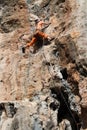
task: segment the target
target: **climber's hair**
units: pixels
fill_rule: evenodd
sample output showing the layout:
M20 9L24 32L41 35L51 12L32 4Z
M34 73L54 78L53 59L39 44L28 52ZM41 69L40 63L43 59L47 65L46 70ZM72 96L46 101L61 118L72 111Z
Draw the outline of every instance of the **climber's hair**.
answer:
M35 20L35 24L36 24L41 20L37 19Z

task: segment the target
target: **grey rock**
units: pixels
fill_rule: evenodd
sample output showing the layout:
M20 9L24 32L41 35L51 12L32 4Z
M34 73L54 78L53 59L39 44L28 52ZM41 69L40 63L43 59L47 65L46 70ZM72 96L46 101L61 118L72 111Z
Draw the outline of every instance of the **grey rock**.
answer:
M5 103L4 105L7 116L8 117L12 118L16 112L16 108L15 110L14 105L13 103Z
M35 120L34 125L34 126L33 130L42 130L42 128L41 123L37 120Z

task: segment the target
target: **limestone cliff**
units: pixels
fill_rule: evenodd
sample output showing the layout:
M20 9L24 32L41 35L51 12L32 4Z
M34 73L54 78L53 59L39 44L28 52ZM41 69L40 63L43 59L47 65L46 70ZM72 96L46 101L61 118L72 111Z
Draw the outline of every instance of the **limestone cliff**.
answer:
M87 77L87 46L86 39L87 41L86 32L86 26L87 17L86 0L77 0L79 1L71 0L26 0L0 0L0 91L0 130L87 130L87 89ZM39 39L37 44L23 51L23 47L26 43L30 41L31 37L34 33L35 29L35 19L41 19L50 24L42 30L51 37L50 41L42 39Z

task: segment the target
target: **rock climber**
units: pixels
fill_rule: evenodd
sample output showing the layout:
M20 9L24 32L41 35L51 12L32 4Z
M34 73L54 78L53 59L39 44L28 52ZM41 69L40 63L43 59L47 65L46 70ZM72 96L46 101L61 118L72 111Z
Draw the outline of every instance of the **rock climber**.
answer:
M43 40L43 38L46 39L50 39L47 34L46 35L43 31L42 33L42 30L44 26L44 25L48 25L50 23L45 23L44 21L40 20L35 20L36 28L35 34L33 36L32 40L30 42L25 45L25 48L29 47L36 43L37 42L39 37L41 37Z

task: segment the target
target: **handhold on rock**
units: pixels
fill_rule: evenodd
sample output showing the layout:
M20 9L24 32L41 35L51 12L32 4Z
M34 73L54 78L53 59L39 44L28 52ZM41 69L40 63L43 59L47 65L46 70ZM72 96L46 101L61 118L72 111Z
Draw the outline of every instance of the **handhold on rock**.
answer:
M3 82L3 80L0 80L0 82Z
M68 76L67 72L67 68L62 68L64 69L60 70L61 74L62 72L63 78L64 79L66 80Z

